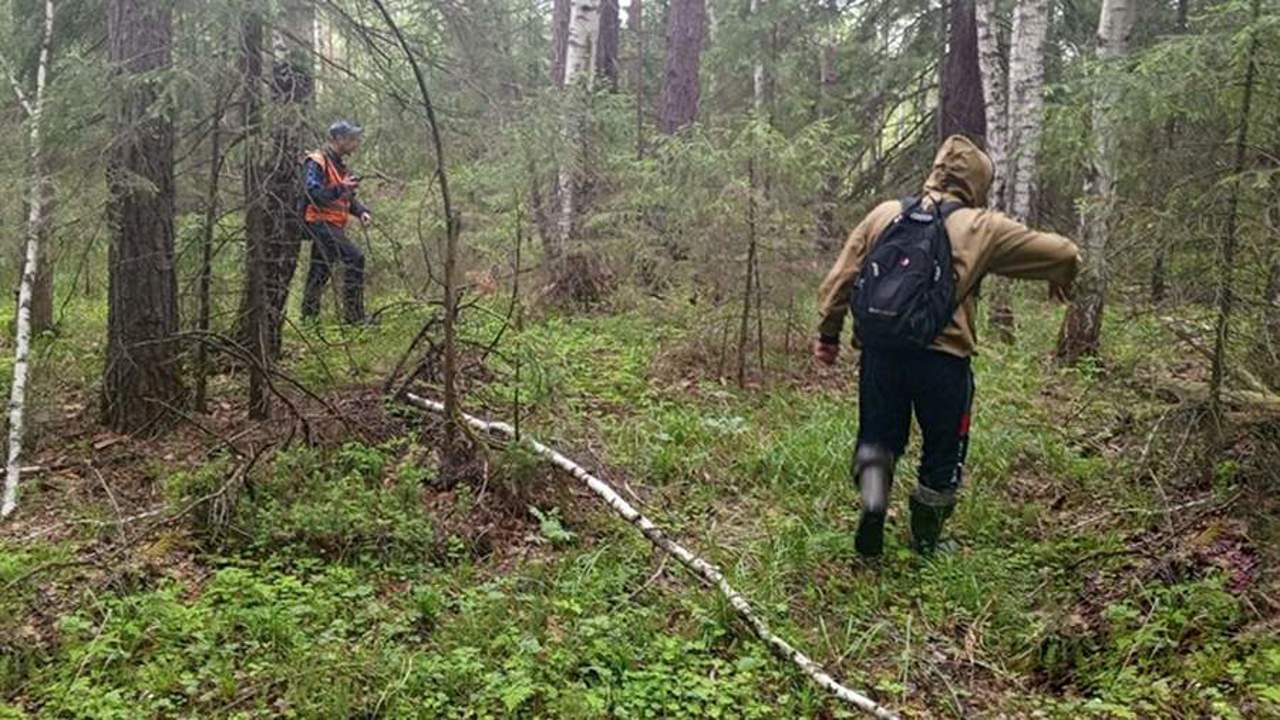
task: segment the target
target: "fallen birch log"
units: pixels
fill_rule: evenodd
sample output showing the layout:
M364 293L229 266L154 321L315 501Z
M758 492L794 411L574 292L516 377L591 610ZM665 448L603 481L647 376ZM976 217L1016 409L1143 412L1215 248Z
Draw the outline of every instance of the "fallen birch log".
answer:
M784 639L773 633L766 622L759 617L744 597L730 585L719 569L668 537L661 529L624 499L607 483L557 451L525 436L522 440L535 452L586 485L595 494L602 499L619 515L634 526L654 544L677 558L684 566L709 583L714 585L759 638L769 646L775 654L796 664L818 685L839 699L855 706L877 718L897 720L897 715L868 697L839 683L819 665ZM514 442L516 437L513 427L503 422L491 422L463 413L462 420L477 430L498 437L507 442ZM439 414L444 412L444 404L410 393L405 393L403 397L410 404L420 409Z

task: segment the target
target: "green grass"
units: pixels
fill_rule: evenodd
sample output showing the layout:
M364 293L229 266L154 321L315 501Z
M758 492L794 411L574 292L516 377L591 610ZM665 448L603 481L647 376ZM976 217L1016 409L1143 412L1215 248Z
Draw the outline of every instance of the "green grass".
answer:
M1157 523L1156 493L1133 473L1143 433L1161 410L1133 387L1174 360L1149 352L1152 327L1137 323L1112 325L1107 367L1084 372L1055 370L1047 360L1055 320L1049 309L1026 302L1019 346L989 348L977 362L979 393L967 486L950 530L961 548L925 563L908 551L903 537L911 464L901 467L886 556L877 568L858 563L851 544L858 503L848 473L858 414L851 383L778 381L746 392L704 376L678 383L656 371L661 357L693 339L697 319L657 307L611 316L548 316L508 335L492 364L497 374L468 397L469 407L508 417L518 394L526 430L591 465L604 460L608 479L637 491L651 516L721 566L776 628L840 677L910 716L1111 717L1263 717L1280 712L1280 642L1213 568L1162 578L1128 573L1133 558L1114 554ZM521 529L496 550L465 524L480 505L496 502L493 489L463 488L445 511L425 509L436 467L413 437L375 446L352 443L328 451L288 448L261 470L227 522L196 514L179 530L148 542L107 570L50 569L0 596L0 718L270 717L503 718L774 718L850 716L753 640L722 601L669 561L663 566L642 537L601 509L564 493L537 493L537 512L510 520ZM289 339L289 370L320 389L377 380L421 320L407 311L358 333L322 326L309 347L294 333ZM43 564L70 557L77 541L48 542L0 540L0 586ZM174 506L209 492L225 475L226 459L201 470L169 474L163 490ZM495 455L495 474L518 484L540 477L526 454ZM480 343L494 336L497 319L476 313L463 331ZM1115 441L1126 422L1138 437ZM38 504L44 491L31 490L23 503ZM1075 526L1100 513L1106 521Z

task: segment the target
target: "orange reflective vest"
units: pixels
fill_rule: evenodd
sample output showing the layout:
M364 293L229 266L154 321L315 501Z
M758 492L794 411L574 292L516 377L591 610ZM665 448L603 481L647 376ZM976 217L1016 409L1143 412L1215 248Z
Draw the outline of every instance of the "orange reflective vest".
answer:
M306 204L304 211L304 222L309 223L323 222L344 228L350 214L351 200L349 194L343 194L326 206L318 206L310 202ZM350 173L337 167L322 149L307 153L306 159L316 162L324 172L326 189L343 184L351 177Z

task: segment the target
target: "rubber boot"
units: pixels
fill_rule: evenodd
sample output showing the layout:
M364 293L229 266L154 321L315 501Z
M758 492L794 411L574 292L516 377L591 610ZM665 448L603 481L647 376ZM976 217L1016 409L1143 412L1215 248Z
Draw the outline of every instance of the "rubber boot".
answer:
M862 501L862 510L855 538L855 547L860 556L867 557L876 557L882 554L885 519L893 480L894 460L893 455L879 446L865 445L859 447L855 459L855 474Z
M912 546L920 555L929 556L937 551L942 533L943 526L954 510L956 499L954 492L943 492L919 485L910 497L910 518Z

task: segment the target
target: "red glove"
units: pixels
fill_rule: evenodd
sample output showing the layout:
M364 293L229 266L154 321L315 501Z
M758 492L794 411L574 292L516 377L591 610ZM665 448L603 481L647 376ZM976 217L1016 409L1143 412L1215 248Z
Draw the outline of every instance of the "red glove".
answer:
M838 341L832 342L826 338L820 338L814 341L813 348L813 355L816 361L829 366L835 363L839 354L839 345Z

